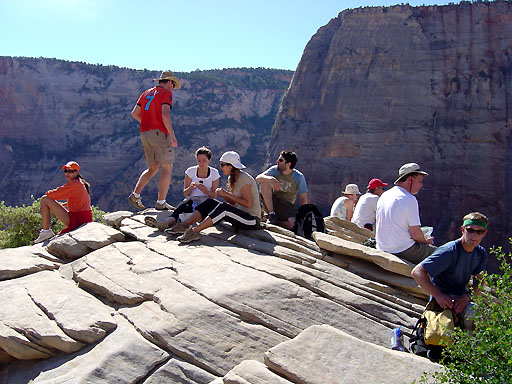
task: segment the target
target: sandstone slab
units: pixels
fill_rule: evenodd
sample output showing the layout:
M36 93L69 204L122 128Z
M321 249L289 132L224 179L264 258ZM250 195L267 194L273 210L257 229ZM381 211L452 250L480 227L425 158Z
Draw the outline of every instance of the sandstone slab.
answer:
M410 277L410 274L414 265L407 261L401 259L394 255L368 247L327 234L315 232L313 236L318 245L323 249L336 253L348 256L356 257L368 261L370 261L378 265L384 269L404 276Z
M208 384L217 378L208 372L177 357L173 356L163 365L150 375L146 381L143 382L146 384L167 384L172 383L195 384Z
M36 245L34 246L27 246L15 248L9 248L0 250L0 281L23 276L45 270L51 270L59 268L63 261L52 255L41 245Z
M137 383L149 376L152 370L169 359L169 354L146 340L121 316L116 316L115 321L119 326L104 339L96 345L88 347L85 353L78 353L57 357L44 361L21 364L14 363L0 371L0 375L6 383L25 383L30 382L43 384L66 383Z
M47 246L48 252L56 256L69 260L74 260L83 256L93 251L101 248L118 241L124 241L124 235L114 228L95 222L82 225L78 229L62 235L57 236L51 240Z
M291 384L291 382L273 372L264 364L258 361L248 360L244 360L225 375L220 383L227 384Z
M216 376L222 376L239 362L246 359L261 359L263 352L283 341L287 338L260 325L247 323L241 320L228 311L203 297L197 293L176 281L169 281L165 288L156 293L154 299L157 302L147 301L135 307L120 309L120 313L124 316L149 340L164 349Z
M113 227L117 229L119 229L121 224L121 221L125 218L133 216L133 212L129 211L117 211L109 213L103 215L103 220L105 220L106 224Z
M117 326L108 308L95 298L79 288L71 281L64 278L56 271L44 271L18 279L0 283L0 293L4 299L0 311L1 332L0 333L0 347L14 358L19 359L45 358L56 354L60 351L68 353L78 350L87 344L91 344L105 337L107 333Z
M294 337L303 329L314 324L330 324L364 339L387 346L389 337L389 328L354 311L336 302L323 297L290 281L285 280L243 265L230 259L231 253L236 253L237 257L251 259L255 257L256 252L225 244L210 236L204 236L201 245L181 246L156 242L148 243L149 247L156 252L172 257L178 261L176 265L177 274L175 279L221 306L239 315L242 319L263 325L284 335ZM208 252L204 251L204 243L209 244ZM279 264L273 268L279 269Z
M114 303L123 304L136 304L146 300L151 300L154 293L176 274L174 267L174 263L171 259L151 251L142 242L125 242L116 243L98 250L71 264L72 270L71 274L73 279L78 282L81 286Z
M434 372L442 369L440 365L432 363L428 360L412 354L393 350L362 341L341 331L327 325L309 327L294 339L283 343L269 350L265 355L265 364L271 369L295 383L307 384L344 383L384 383L395 384L400 383L407 384L420 379L424 372Z

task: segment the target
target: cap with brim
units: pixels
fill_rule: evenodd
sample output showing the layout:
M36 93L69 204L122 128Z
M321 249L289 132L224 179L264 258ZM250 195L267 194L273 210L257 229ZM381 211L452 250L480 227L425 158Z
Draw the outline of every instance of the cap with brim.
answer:
M355 184L349 184L345 187L345 191L342 192L342 194L361 194L357 185Z
M153 79L154 81L167 80L175 82L174 89L180 89L181 87L181 81L177 78L174 75L172 71L164 71L160 76L160 78L155 78Z
M233 151L228 151L223 154L220 159L220 162L228 163L238 169L244 169L247 167L241 163L239 154L237 152Z
M73 161L69 161L69 162L62 166L62 169L74 170L79 171L80 166L79 165L77 162Z
M414 173L421 174L428 177L428 173L421 170L419 165L416 163L407 163L402 166L399 170L399 177L395 180L394 184L397 184L400 179L405 176Z
M388 183L385 183L380 180L381 179L376 178L369 180L368 186L367 188L371 190L379 187L383 187L388 186Z

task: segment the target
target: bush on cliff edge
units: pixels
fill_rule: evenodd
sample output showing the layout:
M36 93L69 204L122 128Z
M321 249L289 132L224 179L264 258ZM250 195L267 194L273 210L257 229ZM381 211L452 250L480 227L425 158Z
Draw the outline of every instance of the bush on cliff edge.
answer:
M0 249L31 245L36 238L41 227L40 199L35 199L31 195L32 204L28 206L24 205L20 207L17 206L13 207L5 205L4 201L0 201ZM50 224L50 228L56 233L60 232L63 228L63 224L52 215ZM99 222L103 222L102 216L106 213L92 205L93 220Z
M510 263L511 253L506 256L500 247L491 251L500 263L501 275L485 274L484 279L486 288L480 296L473 298L477 308L475 318L475 331L473 335L459 329L455 333L455 343L446 348L445 354L446 358L442 363L446 369L442 372L433 375L436 383L484 383L495 384L512 383L512 272ZM428 377L424 377L422 382L426 381Z

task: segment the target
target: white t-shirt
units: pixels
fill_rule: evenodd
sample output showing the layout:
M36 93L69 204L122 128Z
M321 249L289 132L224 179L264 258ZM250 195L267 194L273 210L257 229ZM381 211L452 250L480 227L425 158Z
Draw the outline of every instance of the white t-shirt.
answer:
M212 167L208 167L209 169L209 175L205 178L201 178L197 176L197 171L198 167L197 165L188 168L185 172L186 175L191 178L192 182L197 182L202 184L209 190L211 190L214 181L220 179L220 175L217 169ZM190 192L189 197L196 201L200 203L210 197L204 193L196 188Z
M379 199L378 195L368 192L360 197L354 211L354 214L351 221L360 227L363 228L365 224L370 224L374 226L376 219L376 215L377 203Z
M331 216L335 216L341 219L346 220L347 220L347 209L344 205L344 202L349 199L345 196L341 196L336 199L331 208L330 215Z
M396 253L401 252L411 247L416 242L411 238L408 227L421 225L419 214L418 202L415 197L404 189L398 186L395 186L382 194L377 203L376 224L376 235L377 249L391 253Z

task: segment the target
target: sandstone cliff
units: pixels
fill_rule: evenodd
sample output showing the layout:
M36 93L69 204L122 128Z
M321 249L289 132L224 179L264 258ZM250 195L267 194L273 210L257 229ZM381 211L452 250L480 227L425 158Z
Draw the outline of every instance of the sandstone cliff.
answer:
M271 225L259 230L235 232L228 224L203 230L200 241L187 245L178 243L173 236L144 225L146 215L163 221L171 212L150 209L139 213L115 212L105 216L112 227L93 222L39 245L0 250L0 383L196 383L281 384L302 383L315 384L356 382L375 383L410 383L424 372L437 370L440 366L418 356L390 350L391 329L399 325L408 334L421 313L427 297L410 276L412 265L394 256L344 239L368 237L371 233L339 220L329 220L330 234L314 233L316 242L297 237L289 231Z
M31 193L36 197L64 182L60 169L61 164L71 159L78 161L83 168L83 176L92 183L92 202L104 210L126 209L126 199L145 165L138 135L138 124L131 118L130 113L141 92L155 84L152 79L160 74L155 72L56 60L0 57L0 199L11 205L29 204ZM183 88L174 93L174 105L171 115L179 143L168 200L176 204L182 197L184 170L195 163L193 153L200 145L208 145L214 153L213 165L217 166L220 155L227 150L237 150L253 174L260 171L265 158L270 132L279 103L292 75L290 71L255 69L227 69L176 74L182 79ZM143 195L143 201L151 207L156 197L156 181L152 181Z
M422 223L435 227L436 244L458 237L462 215L477 210L488 215L492 225L484 245L507 244L512 231L512 134L511 130L512 20L512 6L510 2L498 1L490 3L413 7L407 5L346 10L317 31L308 44L281 105L272 133L268 162L273 162L282 148L292 148L298 151L300 159L297 166L307 177L313 202L327 210L346 184L356 182L363 191L371 178L377 177L391 183L395 180L400 166L408 162L417 162L431 175L425 179L423 190L418 195Z

